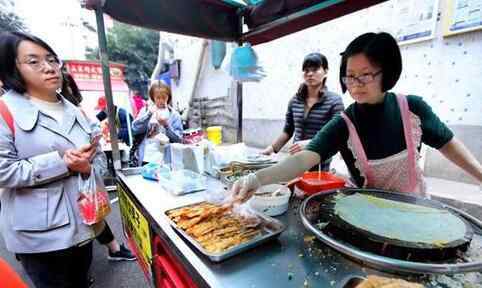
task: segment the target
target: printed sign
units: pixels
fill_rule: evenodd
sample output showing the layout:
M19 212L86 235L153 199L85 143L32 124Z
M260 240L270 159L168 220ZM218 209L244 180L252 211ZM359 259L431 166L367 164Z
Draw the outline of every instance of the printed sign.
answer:
M138 261L147 278L150 279L151 271L150 266L152 263L152 259L151 242L150 231L148 222L122 187L118 184L118 190L121 215L125 229L127 233L128 239L138 259Z
M449 36L453 35L482 29L482 0L448 0L447 7L445 17L445 27L444 36Z

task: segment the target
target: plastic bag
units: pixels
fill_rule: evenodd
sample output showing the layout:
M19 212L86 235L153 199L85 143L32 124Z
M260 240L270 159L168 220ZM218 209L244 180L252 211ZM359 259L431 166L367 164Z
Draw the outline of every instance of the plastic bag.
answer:
M149 163L141 167L141 175L146 179L158 181L161 176L166 177L170 172L170 171L169 167L156 163Z
M258 82L266 76L263 68L259 64L258 57L254 50L249 43L245 43L242 47L236 47L233 51L231 56L230 69L230 75L236 80L242 82Z
M204 145L202 143L190 145L183 144L177 143L173 143L168 146L166 153L170 156L170 165L172 170L180 170L185 169L190 170L197 173L204 173Z
M111 211L110 202L108 194L105 189L103 185L98 185L97 183L95 174L92 168L90 175L87 179L83 179L81 175L79 175L79 188L80 194L78 200L79 209L82 219L85 224L90 225L101 222Z
M191 171L191 170L182 169L163 174L159 174L159 183L161 188L175 195L180 195L206 190L207 186L206 178L199 174Z

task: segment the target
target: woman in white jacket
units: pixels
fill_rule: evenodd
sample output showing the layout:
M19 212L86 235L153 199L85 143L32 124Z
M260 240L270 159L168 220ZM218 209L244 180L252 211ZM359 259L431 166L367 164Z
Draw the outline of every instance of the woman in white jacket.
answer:
M79 109L64 99L56 92L62 85L61 62L51 47L37 37L15 32L0 34L0 80L10 89L1 99L4 112L0 118L0 187L5 189L0 199L2 208L0 218L3 236L8 250L16 254L22 265L36 287L88 287L88 272L92 257L92 241L95 237L94 227L84 224L78 209L79 189L79 177L87 177L93 172L101 185L101 176L106 170L105 154L96 146L91 144L92 130L88 121Z

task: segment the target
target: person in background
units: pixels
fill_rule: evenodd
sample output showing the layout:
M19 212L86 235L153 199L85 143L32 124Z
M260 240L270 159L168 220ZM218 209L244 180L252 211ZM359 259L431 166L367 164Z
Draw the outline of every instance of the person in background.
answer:
M62 86L61 62L50 46L37 37L18 32L0 34L0 79L10 90L1 97L2 103L14 120L9 122L4 113L0 119L0 188L5 189L0 198L2 209L0 216L3 237L8 250L16 254L26 272L36 287L89 287L88 273L92 258L92 241L98 231L98 225L84 225L78 206L78 200L80 196L79 177L91 177L102 178L107 168L105 156L98 145L91 144L92 131L88 121L79 109L59 95L57 91Z
M125 110L114 105L115 115L115 126L117 127L117 131L120 141L130 146L129 135L129 127L128 120L131 124L133 121L132 115ZM98 98L98 103L96 109L101 111L95 116L101 122L108 118L107 110L107 103L106 98L103 96Z
M2 96L6 91L4 88L3 82L1 80L0 83L0 96Z
M422 173L417 161L422 142L439 150L444 156L482 184L482 166L446 125L438 117L422 97L411 95L406 96L389 92L398 81L402 71L402 61L400 49L396 41L389 33L365 33L353 40L342 54L339 77L343 92L348 90L355 103L351 104L341 115L335 117L321 129L311 141L305 150L287 158L278 164L242 178L233 185L232 198L234 202L248 200L259 186L274 183L289 181L320 162L340 151L351 175L354 186L417 194L425 197L425 187Z
M337 115L343 111L344 107L343 102L340 96L328 90L326 86L326 82L328 70L328 62L326 57L319 53L309 53L303 60L302 67L304 83L300 85L297 93L289 102L286 116L285 125L282 134L270 145L262 151L262 154L268 155L279 152L286 143L294 136L294 143L289 148L290 154L294 154L303 150L306 145L316 134L327 123ZM327 159L321 166L321 170L328 171L330 166L331 159ZM317 169L319 167L312 167Z
M96 237L96 239L100 244L105 245L108 249L108 260L113 261L133 261L137 259L125 245L119 243L115 238L106 220L104 220L105 226L103 230ZM74 79L67 71L62 71L63 79L63 83L62 87L61 94L64 98L79 108L83 98Z
M80 103L82 102L83 98L77 85L75 81L71 75L65 68L62 68L63 81L61 91L61 95L67 100L74 105L80 108Z
M133 135L144 135L143 139L137 151L137 159L138 165L147 162L153 162L160 163L164 157L163 145L170 143L178 143L182 142L182 138L183 132L181 116L171 107L172 97L170 88L160 81L156 81L149 87L149 96L152 103L147 107L143 108L132 124Z
M132 109L134 117L135 118L136 118L141 109L146 105L146 102L143 97L139 89L133 89L132 93L131 102Z

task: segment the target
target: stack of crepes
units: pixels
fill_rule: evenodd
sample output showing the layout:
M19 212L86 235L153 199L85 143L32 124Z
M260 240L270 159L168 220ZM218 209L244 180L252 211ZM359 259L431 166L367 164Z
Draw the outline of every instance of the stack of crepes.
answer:
M167 213L169 218L176 223L177 226L185 231L190 236L198 242L207 252L214 253L220 253L240 244L244 243L252 239L261 233L261 231L258 225L253 225L250 221L232 213L229 208L205 202L172 210Z

